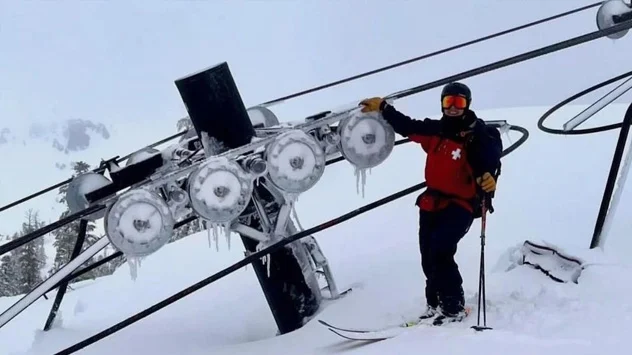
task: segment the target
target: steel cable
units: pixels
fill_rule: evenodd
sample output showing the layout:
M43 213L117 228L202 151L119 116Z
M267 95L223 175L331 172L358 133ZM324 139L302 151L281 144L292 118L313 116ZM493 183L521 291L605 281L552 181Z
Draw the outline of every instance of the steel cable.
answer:
M292 94L263 103L258 106L270 106L291 99L354 80L375 74L401 66L425 59L488 40L497 37L528 28L537 25L551 21L599 6L603 2L597 2L592 4L580 7L545 18L482 37L466 42L396 63L384 67L359 74ZM11 208L69 183L71 178L53 185L8 204L0 207L0 212ZM173 135L152 144L148 147L153 147L175 138L182 136L185 132L179 132ZM132 153L116 160L118 162L126 160ZM91 171L98 173L104 171L104 168L98 168Z
M567 131L560 129L549 128L544 126L544 121L550 117L551 115L562 107L583 96L598 89L630 76L632 76L632 70L623 74L614 77L592 86L562 101L554 106L542 115L538 120L537 127L544 132L557 135L580 135L597 133L615 129L621 128L623 124L622 122L590 128L582 129L576 129Z
M465 42L446 48L433 52L425 54L396 63L376 69L352 76L305 90L279 98L265 102L260 106L271 106L282 102L286 100L290 99L348 82L385 71L415 62L469 46L481 42L525 29L534 26L551 21L583 11L593 8L602 4L602 0L595 3L577 8L535 21L518 26L489 35Z
M249 255L243 259L167 298L88 338L54 354L57 355L64 355L73 353L109 336L175 302L212 283L234 272L251 263L255 262L261 258L278 250L286 245L308 236L327 229L381 206L408 195L425 187L427 183L423 182L373 202L333 219L297 233L263 249ZM517 126L511 126L510 129L524 134L519 140L503 151L503 157L516 149L526 141L528 137L528 132L525 128Z

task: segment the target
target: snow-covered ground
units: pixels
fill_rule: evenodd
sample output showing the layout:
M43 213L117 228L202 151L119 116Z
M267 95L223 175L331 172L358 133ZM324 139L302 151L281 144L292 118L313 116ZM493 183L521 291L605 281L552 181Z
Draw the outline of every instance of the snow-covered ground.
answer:
M625 189L604 250L588 250L618 131L585 136L567 137L548 135L536 129L536 121L549 107L528 107L476 112L485 119L506 119L531 131L529 141L505 159L495 202L496 212L488 217L486 251L487 285L487 321L494 330L478 333L468 328L475 323L480 249L480 220L476 221L459 246L457 261L463 276L467 302L474 307L474 314L463 323L438 328L422 327L390 340L369 344L348 343L313 321L293 333L277 337L275 324L251 267L242 269L154 314L82 350L80 354L331 354L335 353L370 354L629 354L628 339L632 331L632 276L627 258L631 245L632 221L627 217L632 211L630 188ZM145 259L134 282L125 264L114 275L83 284L67 294L60 311L60 321L50 332L41 331L53 300L41 299L0 330L0 355L52 354L104 329L243 258L243 248L234 239L230 249L221 237L219 252L209 246L206 233L198 233L169 245ZM415 317L425 305L417 235L417 211L413 194L315 235L328 258L340 289L353 286L353 291L341 300L327 302L316 318L341 325L380 326ZM346 161L328 167L320 183L298 199L297 208L301 224L307 228L423 180L424 152L417 146L410 144L397 147L390 158L367 176L366 197L357 193L353 169ZM557 284L537 270L524 266L509 269L512 252L526 240L552 242L569 254L583 258L587 265L577 284ZM615 105L602 111L588 123L588 127L620 121L628 105ZM560 110L546 125L557 127L585 107L573 106ZM0 298L0 312L19 298ZM506 146L520 137L513 133L504 139ZM395 104L406 112L415 113L404 104Z

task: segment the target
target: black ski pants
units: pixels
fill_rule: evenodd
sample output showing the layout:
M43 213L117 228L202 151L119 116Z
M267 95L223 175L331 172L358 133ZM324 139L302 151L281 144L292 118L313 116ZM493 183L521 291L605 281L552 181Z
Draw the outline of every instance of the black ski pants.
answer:
M422 269L426 277L426 285L425 292L428 305L432 307L441 306L442 311L447 315L459 313L464 307L464 294L462 286L462 278L454 258L457 250L457 245L460 240L468 231L473 221L472 214L461 206L453 203L440 211L430 212L420 210L419 227L419 237Z

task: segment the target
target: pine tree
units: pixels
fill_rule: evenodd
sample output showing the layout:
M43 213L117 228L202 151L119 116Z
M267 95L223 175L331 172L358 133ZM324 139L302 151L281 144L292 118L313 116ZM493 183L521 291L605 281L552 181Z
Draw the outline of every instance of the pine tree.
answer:
M42 270L46 263L46 257L44 249L44 242L43 238L38 238L14 250L14 262L19 271L16 278L16 286L21 294L28 292L43 280L42 275ZM39 220L38 213L30 209L26 214L26 221L22 223L21 237L43 227L45 223Z
M207 229L204 223L199 219L190 222L182 226L177 229L175 229L169 242L170 243L183 238L187 236ZM179 219L182 220L189 217L189 215Z
M124 264L127 260L124 254L123 256L118 257L107 263L99 267L99 271L100 275L110 275L120 266ZM118 251L116 248L111 245L109 245L105 248L106 252L104 257L113 254ZM111 248L111 252L107 251Z
M69 262L78 237L79 237L80 225L80 220L76 220L52 232L55 238L53 245L56 249L56 253L52 269L51 268L50 275ZM88 222L84 241L81 250L82 252L99 238L93 232L95 228L95 224L92 222ZM87 279L93 279L101 275L99 271L101 269L95 269L73 280L75 282ZM98 256L94 256L87 264L99 260ZM65 210L60 217L63 218L67 216L70 212Z
M80 225L80 220L76 220L59 228L52 232L55 238L53 245L56 249L56 253L52 269L49 271L50 275L69 262L76 242L79 235ZM93 232L96 227L94 222L88 222L84 242L82 247L82 251L99 239ZM73 177L85 173L89 171L90 167L87 163L81 161L71 163L74 171ZM80 276L72 281L73 282L89 279L93 279L102 275L105 268L101 267ZM66 197L67 185L63 185L59 190L60 197L57 199L61 203L66 203ZM68 209L61 214L60 218L65 218L72 212ZM91 260L92 263L100 259L95 256Z
M0 260L0 297L11 296L17 295L18 293L17 287L15 285L15 280L16 278L14 265L10 255L5 254Z
M9 252L2 256L0 260L0 297L7 296L14 296L20 294L20 290L17 284L17 281L20 273L15 259L15 250ZM18 237L17 232L14 236L14 238ZM7 241L12 239L7 237Z

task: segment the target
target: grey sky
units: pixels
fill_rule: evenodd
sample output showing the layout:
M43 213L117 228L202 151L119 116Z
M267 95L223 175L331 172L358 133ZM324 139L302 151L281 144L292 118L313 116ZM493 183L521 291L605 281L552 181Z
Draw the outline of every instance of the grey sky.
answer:
M247 105L252 105L306 88L451 45L592 2L570 0L438 1L222 1L68 2L46 1L11 2L6 0L0 6L0 120L17 119L44 122L73 118L107 122L133 120L139 117L173 121L186 113L173 82L176 78L223 61L228 62ZM475 108L539 104L550 105L594 83L629 69L631 39L627 37L616 42L604 39L468 80L474 91ZM285 119L301 119L288 114L306 115L368 96L382 95L433 80L561 40L595 30L595 8L551 24L547 24L434 59L428 60L291 102L274 109ZM437 89L402 101L407 107L424 107L423 111L434 115L437 110Z
M61 120L78 119L105 124L112 132L109 141L91 144L90 150L62 158L59 152L24 149L20 144L0 146L0 155L17 158L0 177L0 206L67 178L71 174L55 169L55 162L80 159L96 165L100 159L125 154L175 132L177 119L187 114L174 84L177 78L227 60L247 106L255 104L513 27L594 2L581 0L337 1L326 0L234 1L19 1L0 0L0 128L19 125L25 128L36 122L42 127L52 127ZM385 95L596 30L596 8L563 19L380 74L272 107L282 121L302 120L305 116L377 95ZM549 106L598 82L630 70L632 34L615 42L605 38L464 81L474 89L474 109L537 105ZM396 106L412 116L438 115L438 88L397 101ZM0 215L6 232L9 219L18 225L24 208L31 207L42 210L49 222L59 215L55 192ZM604 89L577 103L592 103ZM522 122L506 117L511 123L528 126L536 122ZM566 118L557 116L549 125L560 125ZM590 121L590 126L621 120L613 117L607 122ZM42 150L53 146L41 141ZM620 99L630 100L628 93Z

